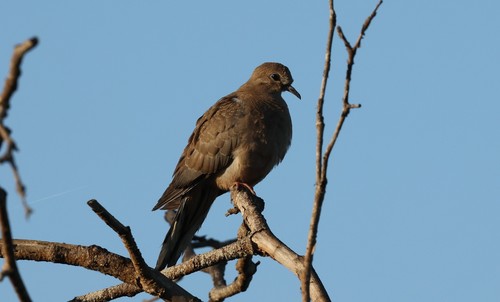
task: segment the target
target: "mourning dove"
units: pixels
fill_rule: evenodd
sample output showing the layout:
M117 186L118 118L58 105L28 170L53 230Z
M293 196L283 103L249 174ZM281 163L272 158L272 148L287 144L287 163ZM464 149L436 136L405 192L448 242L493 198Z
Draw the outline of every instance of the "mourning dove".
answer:
M252 188L264 178L277 165L282 161L290 145L292 136L292 124L288 108L280 93L289 91L300 99L300 95L291 85L293 81L291 73L287 67L279 63L264 63L256 68L248 81L236 91L222 98L211 107L199 118L175 169L172 181L153 209L162 209L167 210L178 209L175 219L166 236L155 268L160 270L167 266L173 266L202 224L214 200L220 195L226 192L236 183Z

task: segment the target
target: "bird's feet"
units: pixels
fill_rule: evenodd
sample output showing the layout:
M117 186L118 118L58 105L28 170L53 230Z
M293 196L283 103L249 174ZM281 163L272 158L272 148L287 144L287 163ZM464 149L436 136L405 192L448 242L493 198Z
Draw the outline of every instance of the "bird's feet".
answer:
M241 189L243 187L247 189L252 194L255 196L257 196L257 195L252 186L248 185L247 183L239 182L235 182L234 185L237 189Z

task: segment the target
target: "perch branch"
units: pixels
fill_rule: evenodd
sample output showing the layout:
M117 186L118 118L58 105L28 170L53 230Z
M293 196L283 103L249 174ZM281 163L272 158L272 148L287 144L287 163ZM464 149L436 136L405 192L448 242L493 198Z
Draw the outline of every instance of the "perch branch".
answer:
M254 199L245 191L233 190L231 194L233 201L241 213L249 230L239 234L237 241L203 254L194 256L187 261L176 266L167 268L161 272L169 279L172 280L214 265L222 261L228 261L248 257L257 253L269 256L299 276L304 269L304 260L273 235L261 213L263 207L256 204L260 199ZM59 243L28 240L13 240L15 259L42 261L78 266L103 273L114 277L126 283L96 292L77 297L72 301L105 301L122 296L132 296L143 291L141 282L137 280L137 273L132 260L115 254L97 246L82 246ZM312 301L330 301L328 295L316 273L312 269L310 282L311 290ZM241 280L241 289L245 288L246 280ZM247 279L252 275L239 276ZM0 247L3 251L3 243ZM157 277L153 276L157 282ZM101 297L96 300L95 297Z
M265 219L261 213L262 208L258 206L257 202L262 200L243 189L241 190L236 186L231 189L231 199L242 215L245 223L250 231L249 235L252 242L260 253L270 257L294 273L300 279L305 269L303 258L293 251L274 235L269 228ZM328 294L321 281L312 267L311 270L310 286L311 290L311 297L313 301L330 301Z

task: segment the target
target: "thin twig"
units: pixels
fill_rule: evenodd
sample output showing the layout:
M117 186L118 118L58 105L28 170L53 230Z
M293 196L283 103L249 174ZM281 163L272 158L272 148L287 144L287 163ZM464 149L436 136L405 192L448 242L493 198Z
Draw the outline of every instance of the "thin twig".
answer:
M340 26L337 27L337 31L340 37L345 44L348 55L343 100L343 109L338 123L330 142L327 146L323 160L323 164L327 165L329 160L330 154L339 135L345 119L353 108L360 108L361 104L350 104L349 101L350 86L355 55L356 55L357 51L361 46L361 41L373 19L376 15L378 9L384 1L380 0L370 15L365 21L363 25L359 36L354 46L352 46L346 38ZM325 178L327 173L323 173Z
M7 193L0 187L0 219L2 239L2 244L1 251L5 261L0 274L0 281L6 276L8 276L17 295L20 301L25 302L31 301L31 299L20 275L16 262L14 254L14 246L10 229L10 225L7 212L6 203Z
M15 46L14 52L12 57L11 62L9 73L5 81L5 85L2 93L0 96L0 120L2 120L7 116L8 110L10 106L10 101L11 97L16 90L18 85L18 79L21 75L21 71L20 66L23 59L24 55L38 44L38 39L34 37L22 43Z
M4 161L8 162L13 172L16 185L16 189L21 199L25 212L25 216L29 217L32 212L32 210L27 203L26 198L26 190L18 171L13 154L17 149L14 141L11 137L9 128L4 125L4 120L8 113L10 106L11 97L17 89L18 85L18 81L21 74L21 69L20 67L25 54L32 49L38 44L38 39L35 37L15 46L11 61L9 72L7 76L3 90L0 96L0 146L4 143L6 144L5 153L0 158L0 163Z
M317 106L316 122L317 134L316 157L316 164L317 170L316 179L317 183L320 179L322 168L321 162L323 145L324 124L323 107L326 89L328 81L329 74L331 66L331 57L333 38L334 32L336 25L336 14L334 8L334 0L329 0L329 7L330 11L329 20L329 29L327 38L327 42L324 67L323 74Z
M309 287L310 269L316 244L317 232L322 206L326 192L327 178L327 171L331 153L339 135L346 118L349 114L351 109L356 108L360 108L361 104L349 104L349 97L352 68L354 64L354 58L361 45L361 41L383 0L380 0L371 14L366 20L363 25L358 39L353 47L344 36L340 26L337 29L339 36L343 41L346 47L348 54L348 58L343 99L343 108L337 125L331 139L326 147L323 155L321 154L323 141L324 129L324 118L322 112L322 108L318 108L317 120L316 124L318 129L316 162L317 166L315 198L312 213L310 228L308 236L308 242L304 259L306 268L301 278L302 292L302 301L307 302L310 300ZM324 72L318 107L323 106L324 91L323 83L327 83ZM330 58L331 52L331 48L327 46L327 53L326 58ZM330 0L330 10L334 13L332 0ZM329 62L325 62L325 70L329 69ZM333 33L329 32L328 40L331 44L330 37ZM330 22L330 32L334 28Z
M316 156L316 185L315 200L312 212L310 227L304 260L305 268L301 277L300 275L302 294L302 301L307 302L310 300L310 281L312 258L313 252L316 242L317 224L317 220L319 220L320 204L319 200L323 200L326 187L326 182L322 177L324 168L322 164L323 141L325 128L323 111L325 94L331 65L331 58L333 38L337 20L333 0L329 0L329 29L327 37L327 41L323 74L317 106L316 123L317 133Z

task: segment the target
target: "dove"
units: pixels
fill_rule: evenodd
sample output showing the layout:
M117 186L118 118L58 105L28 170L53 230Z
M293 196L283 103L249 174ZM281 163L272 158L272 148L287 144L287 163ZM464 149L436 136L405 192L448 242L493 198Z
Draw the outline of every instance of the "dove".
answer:
M174 221L165 237L156 265L157 271L175 264L205 219L214 200L219 196L229 191L234 184L244 185L254 193L253 187L265 178L271 170L283 160L292 140L292 123L288 107L281 95L286 90L300 99L300 95L292 85L293 81L292 75L287 67L279 63L268 62L256 67L249 80L234 92L220 99L199 118L174 171L172 181L153 209L177 210Z

